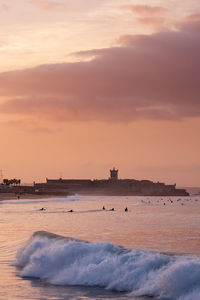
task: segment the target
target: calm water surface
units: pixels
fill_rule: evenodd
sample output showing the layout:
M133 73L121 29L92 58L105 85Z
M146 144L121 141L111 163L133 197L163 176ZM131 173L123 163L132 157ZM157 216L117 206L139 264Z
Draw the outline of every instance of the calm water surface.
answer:
M77 196L65 198L37 199L39 200L26 199L5 201L0 201L0 264L1 268L0 277L0 299L70 299L127 299L129 293L129 299L136 299L129 288L127 293L124 282L119 282L119 290L123 292L116 291L116 283L108 290L101 287L95 287L98 283L91 287L86 287L85 281L77 286L75 281L74 286L63 281L68 274L64 273L58 278L49 280L43 280L34 278L26 272L33 272L30 265L26 267L25 277L21 275L21 270L13 265L18 251L36 231L45 231L64 236L91 242L98 242L101 246L101 255L109 255L106 251L108 246L102 246L105 241L115 245L120 245L129 249L139 249L144 250L148 262L145 266L144 274L149 263L149 256L153 252L166 254L170 257L177 254L187 258L188 254L195 255L195 267L199 263L198 258L200 254L200 197L127 197ZM193 299L186 293L184 297L171 294L171 299ZM120 262L119 266L122 270L122 275L126 272L130 277L130 264L125 271ZM197 295L199 287L193 283L195 289L189 292ZM134 258L143 252L133 253ZM200 268L196 270L200 280ZM191 268L190 257L187 268ZM40 211L41 206L47 209L44 211ZM54 243L54 252L58 250ZM123 211L128 206L128 212ZM71 208L74 213L68 213ZM112 207L116 211L109 211ZM143 295L141 291L137 296ZM106 210L101 210L104 205ZM113 253L119 250L113 249ZM149 293L143 291L144 295ZM55 260L59 258L55 256Z

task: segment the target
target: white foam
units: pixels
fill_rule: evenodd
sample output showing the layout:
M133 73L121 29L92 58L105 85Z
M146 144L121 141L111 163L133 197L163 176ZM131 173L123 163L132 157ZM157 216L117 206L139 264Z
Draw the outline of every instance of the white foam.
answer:
M21 267L19 275L23 277L34 277L47 280L52 284L63 285L100 286L117 291L127 291L132 296L153 296L162 299L195 300L200 298L200 258L193 256L172 256L135 249L136 250L130 250L108 243L89 243L82 241L72 240L43 232L34 234L29 241L26 246L19 251L16 258L15 265Z

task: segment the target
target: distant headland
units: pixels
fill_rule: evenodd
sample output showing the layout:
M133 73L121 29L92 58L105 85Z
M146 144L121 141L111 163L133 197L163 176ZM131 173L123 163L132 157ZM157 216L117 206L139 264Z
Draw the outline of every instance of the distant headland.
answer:
M110 175L108 179L97 180L85 179L50 179L46 178L46 183L34 183L33 188L35 193L44 194L48 193L51 194L74 194L97 195L123 195L127 196L131 195L138 196L142 195L143 196L187 196L190 194L184 189L177 189L175 184L171 185L167 185L163 183L159 182L154 182L147 180L123 179L118 179L118 170L114 168L110 170Z

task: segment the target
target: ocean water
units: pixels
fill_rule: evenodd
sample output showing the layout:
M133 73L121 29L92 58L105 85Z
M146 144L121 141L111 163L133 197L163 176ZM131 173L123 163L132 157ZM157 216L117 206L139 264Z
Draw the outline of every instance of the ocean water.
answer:
M82 196L76 195L62 198L9 200L0 202L0 299L25 300L104 299L135 299L200 300L200 196L184 197L128 197ZM123 211L128 206L128 212ZM106 209L102 210L103 205ZM69 212L72 208L73 212Z

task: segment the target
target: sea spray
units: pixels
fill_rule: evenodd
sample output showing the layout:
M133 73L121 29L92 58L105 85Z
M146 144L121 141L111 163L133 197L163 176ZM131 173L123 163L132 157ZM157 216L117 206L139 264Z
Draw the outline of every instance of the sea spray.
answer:
M112 290L128 292L132 296L153 296L161 299L182 300L195 300L200 299L200 258L193 256L173 256L145 251L137 249L131 250L108 243L92 243L59 236L45 232L38 232L33 235L25 246L19 250L14 264L20 268L19 275L23 277L32 277L47 280L50 284L62 285L100 286Z

